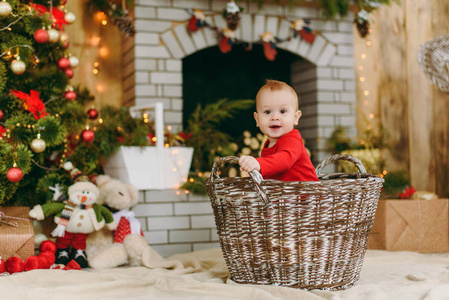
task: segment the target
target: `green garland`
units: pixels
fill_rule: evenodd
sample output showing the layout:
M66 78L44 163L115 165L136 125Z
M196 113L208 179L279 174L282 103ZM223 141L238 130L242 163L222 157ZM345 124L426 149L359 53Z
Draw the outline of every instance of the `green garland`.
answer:
M364 10L369 12L383 5L389 5L392 0L354 0L355 4L351 4L352 1L348 0L315 0L321 4L323 12L323 16L330 19L347 16L351 8L352 7L356 7L359 11ZM299 6L305 2L304 0L275 0L276 3L281 4L286 4L290 7ZM260 5L258 6L261 7L268 1L264 0L252 0ZM236 4L243 0L236 0ZM399 0L394 0L392 1L399 2ZM208 0L211 2L214 0Z

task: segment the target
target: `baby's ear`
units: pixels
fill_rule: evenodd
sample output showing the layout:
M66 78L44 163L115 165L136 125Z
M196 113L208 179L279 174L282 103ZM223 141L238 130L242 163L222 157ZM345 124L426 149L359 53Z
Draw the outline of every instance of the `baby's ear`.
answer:
M302 116L302 112L299 110L298 109L295 113L295 120L294 125L298 125L300 117Z
M259 127L258 120L258 113L256 112L254 112L254 118L256 122L256 127Z

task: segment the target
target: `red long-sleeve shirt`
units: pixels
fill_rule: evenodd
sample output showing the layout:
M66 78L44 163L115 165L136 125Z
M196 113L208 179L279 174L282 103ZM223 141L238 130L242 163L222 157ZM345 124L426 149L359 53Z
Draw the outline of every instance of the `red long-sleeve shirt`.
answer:
M306 149L302 141L302 138L298 130L294 129L293 130L279 139L274 146L267 148L269 141L266 142L263 149L260 157L256 158L260 165L261 169L261 174L264 179L273 179L285 181L318 181L316 173Z

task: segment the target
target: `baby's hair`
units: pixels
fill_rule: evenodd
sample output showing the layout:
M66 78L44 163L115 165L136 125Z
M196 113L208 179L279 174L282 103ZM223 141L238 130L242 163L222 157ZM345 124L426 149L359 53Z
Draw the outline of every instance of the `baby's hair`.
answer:
M295 97L297 104L298 102L298 96L296 92L291 86L284 82L270 79L267 79L265 85L261 87L256 96L256 105L262 92L267 90L270 91L276 91L287 90L291 92L294 96Z

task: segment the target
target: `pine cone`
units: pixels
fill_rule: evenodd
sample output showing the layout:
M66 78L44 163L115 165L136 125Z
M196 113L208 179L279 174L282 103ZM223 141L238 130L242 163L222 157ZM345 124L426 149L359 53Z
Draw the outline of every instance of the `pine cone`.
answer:
M238 27L240 24L241 16L240 12L235 12L237 13L226 13L225 17L227 24L227 26L230 30L235 31Z
M126 15L122 15L122 16L117 17L114 19L114 23L118 28L120 32L124 33L127 37L132 36L136 33L132 18Z
M358 19L360 20L355 20L355 21L357 28L358 31L361 37L364 38L369 34L370 26L370 22L366 20L364 20Z

